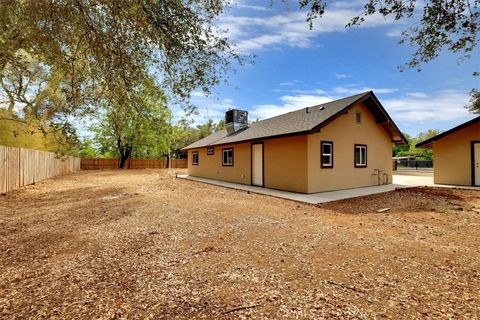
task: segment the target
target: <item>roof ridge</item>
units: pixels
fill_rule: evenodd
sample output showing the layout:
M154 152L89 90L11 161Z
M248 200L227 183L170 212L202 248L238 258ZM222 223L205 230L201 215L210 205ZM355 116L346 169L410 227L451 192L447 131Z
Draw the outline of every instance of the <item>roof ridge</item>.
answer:
M338 99L332 100L331 101L315 105L304 107L294 110L284 113L268 118L257 121L252 123L253 124L259 123L268 120L283 116L304 110L306 108L311 108L323 106L330 103L337 102L353 98L358 96L360 99L360 97L373 92L374 91L370 90L357 94Z
M393 122L376 97L372 90L357 94L313 106L307 107L313 110L305 113L305 108L295 110L249 124L245 130L240 131L233 135L226 135L224 130L220 131L220 134L216 133L191 144L182 150L208 146L234 143L238 143L244 141L269 138L310 133L319 131L323 127L343 114L350 108L358 103L371 99L380 117L386 118L387 122L391 123L392 129L388 132L392 138L393 143L404 142L405 139L398 128ZM325 105L325 108L320 107Z

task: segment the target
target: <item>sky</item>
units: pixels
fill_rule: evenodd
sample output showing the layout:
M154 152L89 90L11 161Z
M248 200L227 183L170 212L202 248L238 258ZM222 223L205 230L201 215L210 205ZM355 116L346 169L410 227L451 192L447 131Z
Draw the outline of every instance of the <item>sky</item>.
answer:
M380 16L369 17L361 27L344 28L350 18L360 13L362 0L332 1L323 17L315 21L312 31L305 20L307 12L298 10L298 1L285 5L279 0L270 5L270 1L236 0L232 7L217 19L216 24L220 29L228 29L228 36L239 52L246 56L254 56L254 63L238 66L228 74L228 83L213 88L210 97L195 91L192 95L192 101L198 108L198 114L192 118L195 124L205 123L209 119L216 121L221 120L228 109L235 108L249 111L249 120L262 119L366 91L373 90L387 111L402 131L414 136L428 129L446 130L475 117L464 108L469 100L469 90L480 87L480 77L473 77L472 72L480 70L480 51L475 51L471 59L462 61L461 56L445 51L435 60L422 66L421 73L414 70L399 71L399 67L409 61L415 48L407 44L399 44L401 33L411 25L412 21L393 21ZM176 109L176 117L181 117L181 111Z

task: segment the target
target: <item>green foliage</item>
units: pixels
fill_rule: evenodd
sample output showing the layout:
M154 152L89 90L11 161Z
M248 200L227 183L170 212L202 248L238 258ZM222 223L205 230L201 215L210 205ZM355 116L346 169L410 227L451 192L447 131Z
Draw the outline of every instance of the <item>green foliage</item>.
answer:
M477 44L477 34L480 29L480 0L428 0L424 1L410 0L365 0L363 11L360 15L353 17L347 27L356 26L364 23L367 17L377 14L392 17L396 20L411 18L421 9L420 22L413 25L407 30L403 32L403 42L407 42L418 48L408 64L409 67L418 68L420 64L425 63L437 58L443 47L453 52L459 52L469 58ZM299 0L300 8L310 8L306 21L310 21L323 16L330 1L326 0Z
M82 158L86 158L88 159L101 157L94 145L94 141L92 139L88 138L87 138L80 143L80 147L79 156Z
M216 123L210 120L205 124L192 128L188 122L183 119L175 124L169 124L164 120L172 118L169 110L161 110L161 114L165 113L163 119L163 123L159 126L157 121L156 126L150 126L151 121L145 121L143 129L138 132L141 134L136 141L138 141L132 151L132 157L145 158L156 158L163 157L178 158L182 156L181 149L190 144L208 135L208 132L212 133L224 129L225 125L224 119ZM91 158L118 158L120 155L116 142L115 136L110 133L112 127L107 126L105 120L104 116L102 116L99 123L91 128L95 133L95 137L93 140L89 139L84 140L81 145L81 152L82 157ZM129 125L134 123L132 121Z
M408 144L400 145L398 145L394 144L393 147L392 152L393 150L393 156L397 156L401 153L407 152L410 148L412 137L406 133L403 133L403 134L407 140Z
M74 156L78 156L78 148L77 144L67 144L66 140L61 131L58 132L46 130L39 130L39 124L34 122L27 123L15 113L5 109L0 108L0 145L33 149L54 152L61 154L65 154Z
M197 125L198 133L198 139L200 139L204 138L208 136L214 132L217 132L223 129L225 129L225 120L221 120L217 123L216 123L211 119L209 119L206 124Z
M402 33L403 37L400 43L408 43L416 49L410 61L406 63L405 67L421 70L420 66L437 58L444 49L460 54L462 59L467 59L471 57L478 44L478 36L480 29L480 0L364 0L363 12L359 15L352 18L347 27L358 26L365 22L368 16L379 14L387 17L392 17L396 20L403 20L415 17L419 14L419 22L411 23L409 28ZM309 9L307 20L313 28L313 20L322 17L331 1L325 0L299 0L300 7ZM471 112L480 113L480 94L477 87L471 91L471 101L467 107ZM472 75L479 76L479 70L475 70ZM478 55L474 58L478 60Z
M40 132L44 134L51 133L60 138L57 142L67 148L70 145L76 145L77 141L76 133L71 124L64 118L64 114L61 110L67 109L67 103L62 88L62 78L59 74L52 73L50 69L26 52L19 50L15 56L16 60L8 62L5 66L0 77L0 108L4 108L7 112L3 112L1 119L24 123L24 128L30 128L29 130L36 133Z
M115 81L122 81L124 86L131 88L141 83L145 78L158 74L162 78L165 88L176 97L187 98L193 89L200 88L206 92L221 80L232 59L241 60L231 48L229 41L213 25L214 19L223 12L228 2L224 0L174 1L155 0L149 1L88 0L33 1L5 0L0 2L0 46L2 50L0 57L0 73L8 62L16 62L16 53L20 50L28 52L48 66L55 72L62 73L69 81L64 85L68 100L75 108L84 105L100 93L96 89L98 85L104 86Z
M166 99L162 91L158 89L153 80L149 80L136 88L132 91L112 96L109 100L105 100L99 113L97 124L91 128L95 133L95 138L96 142L99 146L99 153L105 156L110 156L119 157L121 166L129 157L146 158L155 158L163 156L167 152L168 148L166 137L168 130L168 120L170 116L170 112L166 106Z
M393 146L393 156L413 156L419 160L433 160L433 151L430 149L416 148L415 145L441 133L441 131L436 129L430 129L424 132L420 132L416 137L412 137L405 133L402 134L406 137L408 141L408 145Z
M0 105L9 111L4 117L13 121L14 108L27 127L32 123L43 132L53 132L63 138L65 145L71 144L68 138L76 139L71 119L88 117L97 112L107 121L96 128L103 131L98 137L99 150L103 155L128 152L136 156L156 156L168 149L167 134L159 134L166 130L164 112L152 107L153 102L147 100L157 98L155 91L161 92L164 106L165 95L186 102L191 92L199 89L208 94L212 86L220 83L233 60L242 63L243 59L233 50L227 38L213 26L214 19L224 11L228 0L170 1L157 0L147 1L88 0L32 1L6 0L0 2L0 93L6 100L0 101ZM93 146L83 146L88 156ZM112 143L112 137L122 137L116 143ZM151 92L138 93L146 88L145 83ZM153 78L162 79L161 83L153 82Z
M469 111L473 113L480 114L480 90L476 89L472 89L470 93L470 104L465 107L469 110Z

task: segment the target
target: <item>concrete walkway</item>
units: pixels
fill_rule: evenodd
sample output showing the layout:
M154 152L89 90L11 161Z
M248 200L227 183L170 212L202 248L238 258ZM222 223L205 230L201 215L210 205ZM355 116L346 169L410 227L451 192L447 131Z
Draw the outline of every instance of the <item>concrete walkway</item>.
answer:
M176 177L183 179L239 190L281 198L312 204L316 204L358 197L387 192L402 188L425 186L468 189L473 190L480 190L480 187L470 187L442 185L435 185L432 176L419 176L397 175L393 175L393 184L377 186L357 188L310 194L306 194L272 189L254 186L216 180L190 176L186 175L179 175Z
M397 185L413 187L418 186L433 186L434 184L433 176L429 176L409 175L403 175L405 174L398 175L394 174L392 180L393 184L397 184Z
M401 186L411 187L420 186L428 186L446 188L462 189L471 190L479 190L480 192L480 187L468 186L445 185L441 184L435 184L432 176L407 175L403 174L398 175L394 174L393 177L393 184Z
M272 196L312 204L316 204L345 199L358 197L387 192L395 190L397 188L404 188L410 186L405 186L393 184L387 185L349 189L311 194L306 194L272 189L235 183L209 179L184 175L179 175L176 177L183 179L210 184L223 187L240 190L247 191L254 193Z

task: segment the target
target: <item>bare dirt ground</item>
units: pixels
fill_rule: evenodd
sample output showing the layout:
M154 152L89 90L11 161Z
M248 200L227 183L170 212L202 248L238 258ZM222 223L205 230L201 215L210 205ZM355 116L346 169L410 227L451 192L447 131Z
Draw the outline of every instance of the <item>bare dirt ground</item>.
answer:
M99 319L277 318L408 319L429 318L480 319L480 192L443 189L411 189L322 205L318 207L177 179L172 172L156 170L82 172L46 181L0 197L0 319ZM376 209L391 207L389 213L377 213Z

